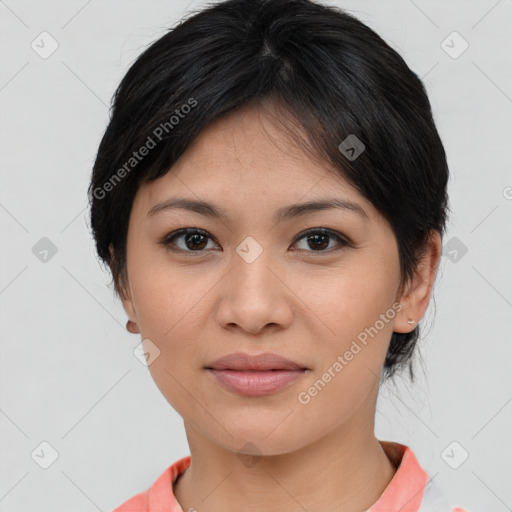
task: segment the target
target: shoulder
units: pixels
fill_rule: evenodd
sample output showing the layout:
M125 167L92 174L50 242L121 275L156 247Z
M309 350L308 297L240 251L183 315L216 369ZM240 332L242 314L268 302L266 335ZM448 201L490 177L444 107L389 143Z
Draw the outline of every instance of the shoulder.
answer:
M431 478L428 473L420 464L411 448L400 443L385 441L379 441L385 452L397 469L392 480L377 502L368 512L387 512L393 510L400 510L404 512L469 512L447 498L447 494L438 479Z
M134 496L111 512L148 512L148 491L144 491Z
M471 512L468 510L455 505L448 499L442 485L430 478L426 486L422 504L418 512L438 512L442 511L451 512Z
M154 512L164 510L171 512L182 512L173 492L173 485L177 478L189 467L191 460L190 454L178 460L165 469L149 489L134 496L111 512Z

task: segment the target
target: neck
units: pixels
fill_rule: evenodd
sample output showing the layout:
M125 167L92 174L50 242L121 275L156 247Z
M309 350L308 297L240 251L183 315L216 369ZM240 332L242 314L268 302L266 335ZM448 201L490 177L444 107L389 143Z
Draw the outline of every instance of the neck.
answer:
M193 428L185 424L191 452L191 465L174 485L174 493L183 510L199 510L203 512L218 512L242 507L245 512L259 512L263 509L269 512L276 512L302 506L302 510L321 510L325 512L348 512L367 510L377 501L393 477L396 470L373 433L373 429L348 431L343 428L334 430L316 442L290 453L260 457L242 464L238 453L223 448L200 436Z

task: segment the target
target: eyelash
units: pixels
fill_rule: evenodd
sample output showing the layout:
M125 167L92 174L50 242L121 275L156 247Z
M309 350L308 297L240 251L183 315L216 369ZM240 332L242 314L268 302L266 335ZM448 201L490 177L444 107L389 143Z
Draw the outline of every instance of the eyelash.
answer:
M332 238L333 238L342 246L338 249L314 250L303 250L306 252L313 253L329 253L336 252L347 246L351 246L352 244L347 238L334 231L324 228L311 228L298 235L294 242L294 245L301 240L315 234L327 235ZM207 231L197 228L182 228L166 236L160 243L165 247L173 252L186 253L197 253L201 254L207 251L203 250L187 250L179 248L172 248L171 246L176 239L188 234L200 234L212 240L214 240Z

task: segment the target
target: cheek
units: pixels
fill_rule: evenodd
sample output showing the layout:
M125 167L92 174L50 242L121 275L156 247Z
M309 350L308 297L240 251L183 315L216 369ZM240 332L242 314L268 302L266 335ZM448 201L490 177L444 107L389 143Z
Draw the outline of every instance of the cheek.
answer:
M143 340L148 338L158 347L159 355L148 368L155 383L164 397L177 412L184 415L190 407L191 396L196 397L202 396L196 378L198 370L205 358L198 340L206 339L201 327L202 323L199 317L204 306L202 298L207 292L203 285L196 287L184 284L174 273L168 272L160 274L154 268L152 272L145 272L137 283L136 304L140 330Z
M199 367L204 357L204 346L201 347L200 340L207 340L207 334L203 333L206 316L213 307L208 301L213 287L218 279L216 275L200 274L197 268L188 268L184 266L171 265L166 261L162 261L162 257L157 258L141 254L139 260L133 257L130 278L138 323L143 339L148 338L157 345L161 353L159 363L166 368L178 373L194 369L192 363ZM152 371L160 365L156 365Z
M311 402L317 402L311 408L320 408L328 411L333 403L337 403L335 418L344 417L356 408L378 382L393 330L393 319L396 313L391 307L394 297L395 285L393 272L389 271L385 272L383 267L365 264L360 270L357 266L351 267L350 272L332 273L329 279L303 282L303 287L299 295L318 319L317 323L322 333L318 338L318 367L308 382L312 389ZM332 274L337 276L334 280Z
M384 278L378 279L375 275L353 273L337 279L324 282L323 293L317 292L304 295L307 289L311 290L314 286L306 284L300 296L307 297L304 301L320 320L317 325L321 326L321 336L316 336L317 364L315 371L300 390L302 396L297 398L302 415L316 414L323 418L321 429L330 429L352 417L372 392L378 389L381 370L384 362L392 332L392 320L395 311L389 309L393 298L390 292L390 286ZM312 331L320 332L317 328L312 327ZM382 320L381 313L387 322Z
M132 253L129 262L128 269L133 296L133 300L137 315L138 323L142 335L165 345L167 338L172 338L175 330L199 301L202 287L197 285L201 280L196 277L194 285L186 279L187 271L171 265L161 256L141 247L136 247Z
M161 280L153 286L146 281L144 290L140 289L137 295L137 310L141 335L145 338L149 338L157 344L166 358L177 357L187 357L187 353L193 353L195 346L194 341L200 339L200 323L199 318L202 302L201 298L205 293L196 293L190 289L185 293L179 289L175 282L168 282Z
M313 437L319 436L359 416L360 424L371 424L371 418L373 404L368 401L368 397L377 392L379 384L378 371L376 376L371 368L360 359L355 358L338 372L333 369L329 370L329 364L325 368L325 372L315 376L304 388L300 390L301 394L297 399L297 413L296 417L304 420L295 422L295 427L299 436L306 423L313 433ZM368 422L360 416L368 414Z
M324 275L317 274L309 278L297 277L294 289L304 305L304 312L311 311L314 315L324 335L334 343L343 344L355 337L366 328L373 326L378 319L389 309L395 296L396 278L390 267L385 267L381 264L377 266L370 265L367 261L363 263L361 258L360 264L355 264L335 271L331 270ZM383 328L379 329L388 332L392 332L392 325L389 321Z

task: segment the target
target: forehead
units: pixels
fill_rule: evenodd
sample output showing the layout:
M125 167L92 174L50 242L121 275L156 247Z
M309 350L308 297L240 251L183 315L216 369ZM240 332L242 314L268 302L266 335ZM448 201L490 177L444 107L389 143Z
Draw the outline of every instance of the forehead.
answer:
M229 177L231 179L271 179L276 183L281 179L292 178L296 181L300 179L315 180L325 175L328 170L324 163L313 161L313 156L306 153L289 131L293 126L299 137L304 138L305 134L300 127L292 125L293 121L290 114L287 119L278 118L282 114L276 111L272 103L247 105L215 120L207 128L203 130L173 167L174 172L181 173L185 168L189 177L195 169L200 169L203 177L209 178L211 174L218 179ZM280 122L285 123L286 128Z
M225 205L227 209L244 209L251 208L275 210L281 205L313 200L329 196L358 202L370 216L374 211L371 204L331 166L315 157L298 144L297 139L278 122L280 113L276 112L272 106L259 104L244 107L217 119L201 132L180 158L164 176L152 182L144 184L138 192L135 201L148 211L153 205L170 197L185 197L210 201ZM300 138L305 136L299 126L291 119L284 120Z

